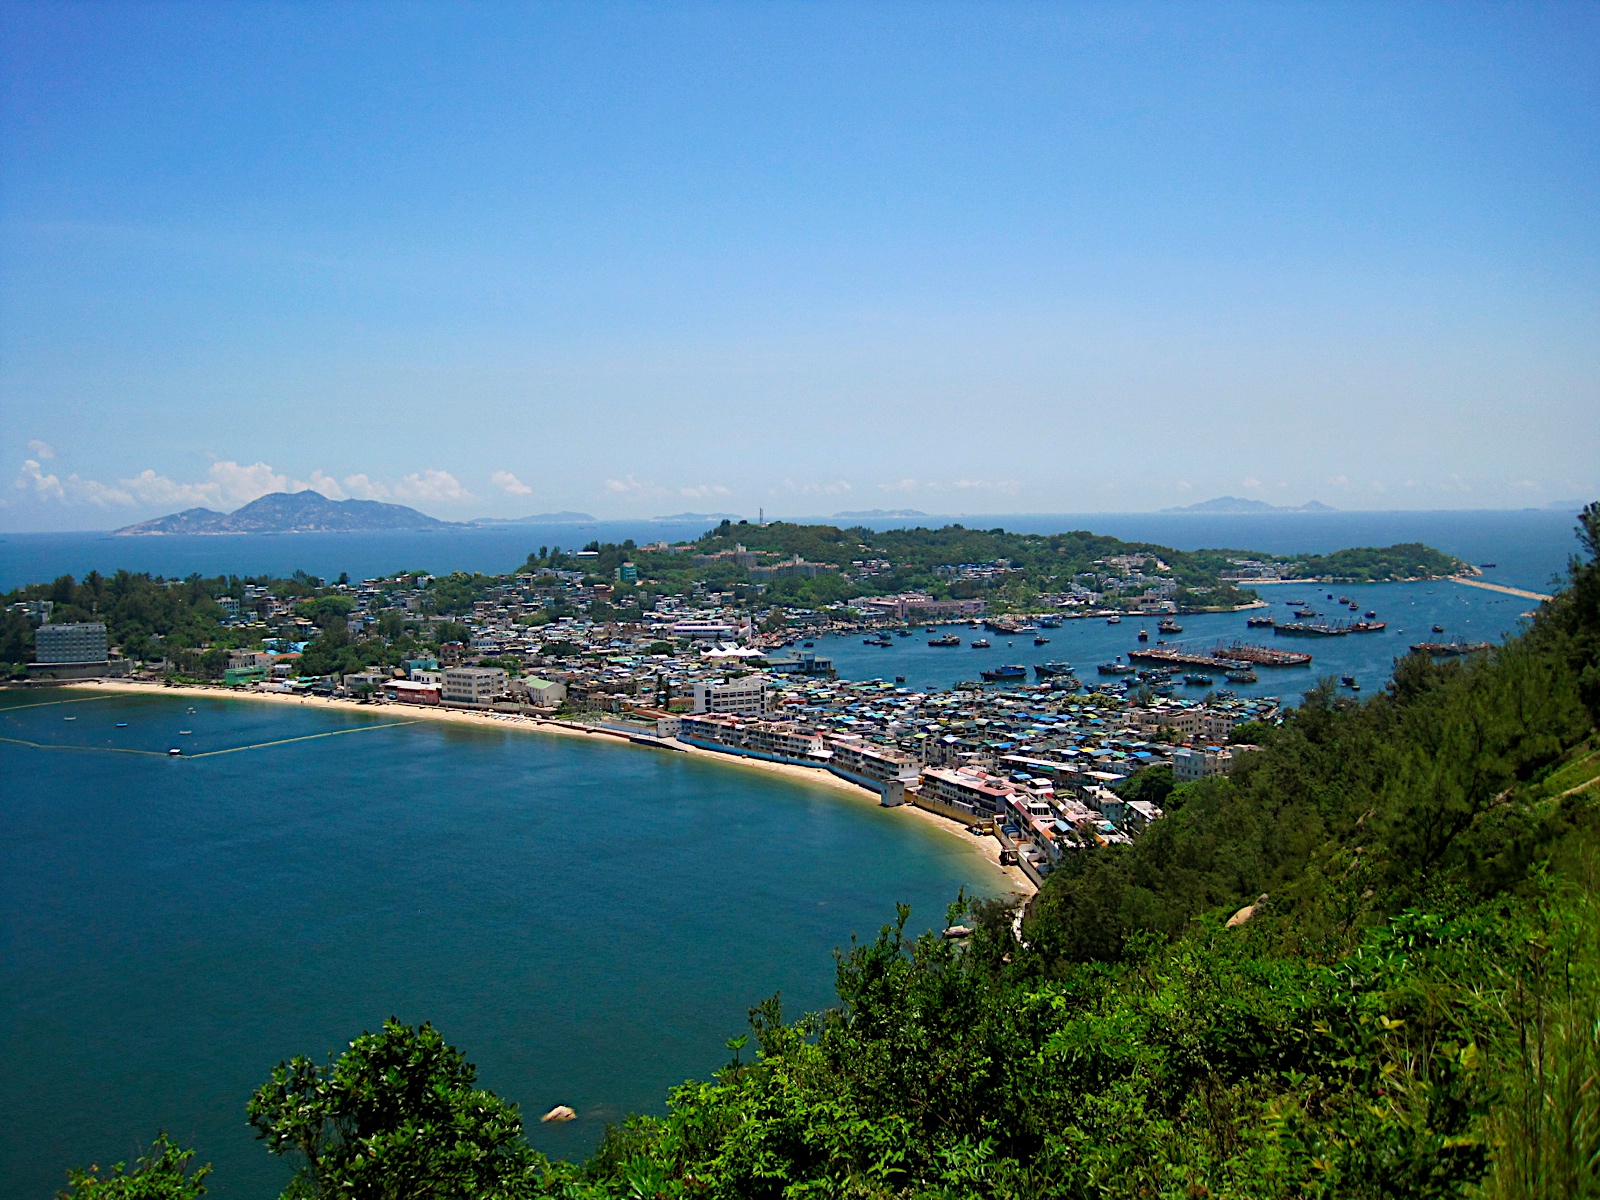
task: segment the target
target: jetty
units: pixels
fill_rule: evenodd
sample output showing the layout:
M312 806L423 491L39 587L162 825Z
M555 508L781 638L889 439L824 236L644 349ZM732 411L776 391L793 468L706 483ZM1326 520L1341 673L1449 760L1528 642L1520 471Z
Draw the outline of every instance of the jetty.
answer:
M1483 589L1521 598L1542 601L1548 601L1552 599L1551 595L1458 576L1452 576L1451 581L1466 586Z

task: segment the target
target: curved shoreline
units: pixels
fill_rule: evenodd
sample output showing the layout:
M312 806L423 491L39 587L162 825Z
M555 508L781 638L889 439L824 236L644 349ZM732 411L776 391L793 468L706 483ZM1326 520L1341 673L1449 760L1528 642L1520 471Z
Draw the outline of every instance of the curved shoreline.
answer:
M623 734L552 719L504 713L399 704L365 704L345 699L194 685L171 685L116 679L93 679L74 682L59 689L78 692L92 690L116 694L238 699L300 707L328 708L370 715L402 713L411 718L482 728L495 727L637 745ZM996 838L971 836L960 824L910 803L883 811L893 814L905 814L957 840L970 851L980 855L1004 880L1009 889L1027 900L1038 889L1018 867L1000 864L1000 846ZM868 790L825 771L788 764L724 754L676 742L671 749L730 767L742 767L787 777L848 794L859 801L877 801Z

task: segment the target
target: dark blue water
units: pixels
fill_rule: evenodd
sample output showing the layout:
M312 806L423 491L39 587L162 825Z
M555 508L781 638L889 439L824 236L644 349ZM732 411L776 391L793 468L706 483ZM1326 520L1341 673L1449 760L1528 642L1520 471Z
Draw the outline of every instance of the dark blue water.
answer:
M161 1128L217 1165L216 1196L275 1196L287 1170L253 1141L243 1118L247 1097L280 1059L302 1052L320 1058L393 1013L411 1023L430 1018L479 1065L484 1083L536 1115L561 1102L578 1109L579 1121L530 1130L539 1148L565 1157L586 1154L607 1120L661 1108L668 1087L725 1062L724 1040L745 1031L747 1007L780 989L794 1015L833 1002L831 950L892 920L895 901L911 902L917 926L937 924L958 887L997 890L997 873L955 837L871 801L753 770L632 747L493 728L370 728L396 718L223 699L115 698L33 707L40 694L0 694L0 737L104 750L47 750L0 742L0 1113L0 1197L53 1195L69 1165L129 1158ZM173 744L192 754L350 729L362 731L201 758L167 759Z
M1389 624L1382 632L1327 638L1289 638L1246 626L1247 617L1262 611L1181 616L1182 634L1164 638L1168 644L1199 652L1237 640L1313 654L1309 667L1258 668L1256 684L1232 684L1218 677L1215 684L1242 696L1278 696L1291 705L1321 677L1351 674L1368 694L1389 680L1395 659L1416 642L1499 641L1516 630L1537 602L1443 581L1335 587L1333 596L1347 596ZM1055 661L1071 662L1084 684L1098 681L1097 666L1139 647L1137 631L1147 629L1152 647L1161 639L1155 620L1126 617L1116 626L1099 619L1067 620L1061 628L1038 630L1050 643L1035 647L1032 634L1009 638L963 625L947 627L963 637L962 647L932 648L920 626L913 638L893 638L889 648L865 645L860 635L816 638L816 653L832 658L841 676L848 679L905 678L906 687L946 688L961 680L978 680L980 669L1013 663L1031 665ZM1259 589L1272 606L1265 611L1282 621L1293 620L1287 600L1303 600L1337 622L1355 616L1327 599L1327 586L1279 585ZM1206 696L1208 688L1176 685L1173 692L1198 699ZM972 649L971 640L986 637L993 648ZM1444 627L1443 634L1430 631L1435 623Z
M121 568L180 577L190 574L289 574L298 568L330 579L345 571L358 580L402 570L508 572L541 545L559 545L570 550L593 540L646 542L692 538L705 532L705 525L635 521L572 525L499 528L461 532L200 537L115 538L95 533L0 535L0 589L70 574L80 577L93 568L105 573ZM1545 592L1575 546L1571 512L1523 511L1376 512L1226 516L1171 514L1015 514L959 518L967 526L1044 533L1081 529L1184 549L1225 547L1274 553L1323 552L1346 547L1421 541L1475 563L1496 562L1485 579ZM869 523L880 528L946 523L950 517Z

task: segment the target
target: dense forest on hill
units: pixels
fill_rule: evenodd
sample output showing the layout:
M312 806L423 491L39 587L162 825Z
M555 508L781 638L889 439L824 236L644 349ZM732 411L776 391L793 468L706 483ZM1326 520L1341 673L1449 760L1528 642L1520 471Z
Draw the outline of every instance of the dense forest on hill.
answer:
M1168 816L1129 848L1081 849L1020 917L1000 902L956 900L948 916L971 927L969 936L907 938L905 910L874 939L839 953L836 1008L795 1018L773 997L751 1010L751 1030L712 1078L673 1090L669 1114L616 1126L587 1163L550 1163L527 1146L515 1107L477 1086L471 1065L431 1027L388 1023L324 1066L302 1057L283 1063L250 1099L249 1116L269 1151L288 1155L301 1171L285 1196L576 1197L1323 1197L1583 1197L1600 1189L1600 739L1600 503L1585 510L1566 586L1506 648L1447 665L1407 658L1384 694L1361 704L1320 688L1278 727L1249 731L1260 745L1233 777L1172 789ZM163 1140L131 1174L78 1176L72 1195L193 1196L183 1153Z

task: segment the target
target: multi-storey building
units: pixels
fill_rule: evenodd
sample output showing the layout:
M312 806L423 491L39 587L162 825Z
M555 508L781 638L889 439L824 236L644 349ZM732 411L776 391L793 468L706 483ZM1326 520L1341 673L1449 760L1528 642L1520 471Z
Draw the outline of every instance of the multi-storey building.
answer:
M487 706L505 692L507 675L503 668L469 667L447 667L441 673L441 698L444 702L478 706Z
M42 665L105 663L108 659L108 644L106 626L98 621L77 623L41 625L35 633L36 662Z

